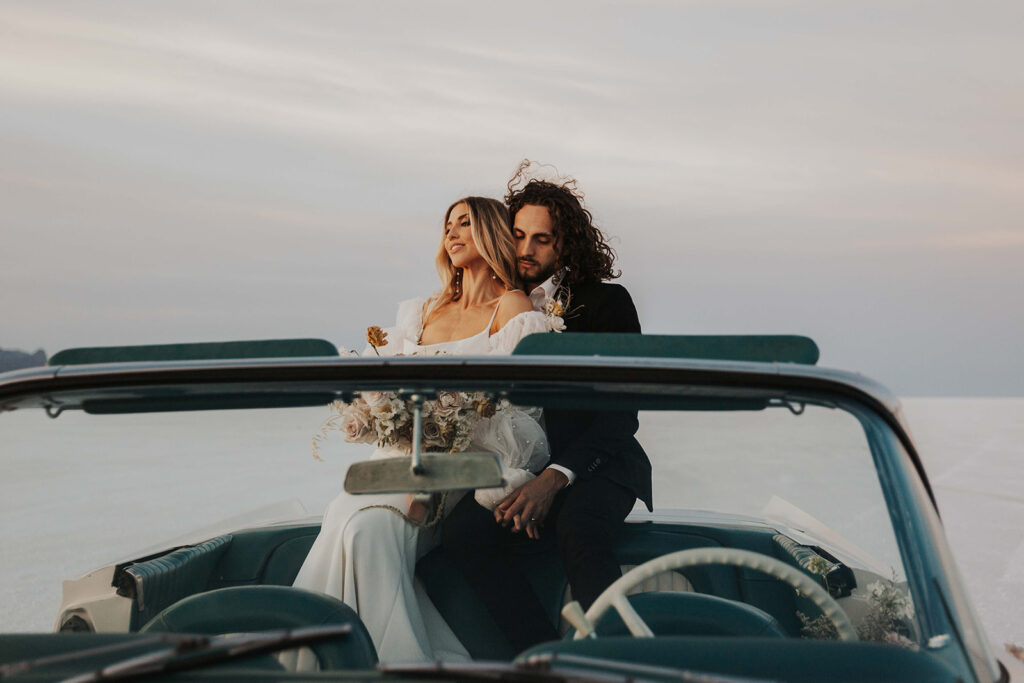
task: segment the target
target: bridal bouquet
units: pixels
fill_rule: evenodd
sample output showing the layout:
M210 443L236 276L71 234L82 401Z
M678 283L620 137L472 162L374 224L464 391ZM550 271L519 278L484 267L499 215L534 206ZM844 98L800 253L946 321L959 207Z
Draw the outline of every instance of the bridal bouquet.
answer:
M413 419L412 403L391 392L363 392L350 402L335 401L330 404L331 415L323 424L320 431L313 439L313 456L320 461L319 446L331 430L339 430L346 442L374 444L379 448L392 447L408 453L412 453ZM493 417L497 412L508 408L508 402L503 400L496 402L481 392L440 392L436 399L424 402L422 406L422 447L427 452L462 452L469 447L476 427L480 420Z

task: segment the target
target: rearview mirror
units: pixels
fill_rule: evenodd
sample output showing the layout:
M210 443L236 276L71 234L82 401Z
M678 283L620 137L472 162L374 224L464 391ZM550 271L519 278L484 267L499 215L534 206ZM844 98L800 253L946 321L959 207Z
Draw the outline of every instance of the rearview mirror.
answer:
M428 493L498 487L503 485L501 468L496 454L484 452L472 453L418 454L419 466L414 466L414 457L392 457L355 463L348 468L344 484L345 491L351 494L394 493Z

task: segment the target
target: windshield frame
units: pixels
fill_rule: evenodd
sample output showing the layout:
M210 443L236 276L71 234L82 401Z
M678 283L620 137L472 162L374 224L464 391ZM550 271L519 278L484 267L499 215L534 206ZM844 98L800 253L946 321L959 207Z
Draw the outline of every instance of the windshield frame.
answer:
M464 386L534 382L549 385L559 383L569 387L608 385L684 385L808 392L860 402L891 428L910 458L937 513L934 494L903 417L899 402L884 386L860 374L799 364L654 358L537 356L494 356L462 358L442 355L433 357L364 358L360 357L151 362L45 367L0 374L0 411L34 407L56 412L80 407L83 399L102 389L125 389L125 398L137 397L132 388L182 386L198 390L205 385L223 392L233 383L247 386L262 385L279 392L309 395L336 391L338 382L399 384L415 391L430 391L438 380L457 379ZM61 402L54 399L57 393L63 393Z

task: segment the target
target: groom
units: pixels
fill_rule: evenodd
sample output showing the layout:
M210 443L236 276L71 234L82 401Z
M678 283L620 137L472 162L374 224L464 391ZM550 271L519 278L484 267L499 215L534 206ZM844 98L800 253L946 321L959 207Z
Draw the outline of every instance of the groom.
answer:
M443 523L444 549L454 559L516 651L560 637L523 573L515 568L512 556L526 543L558 550L574 597L586 610L606 587L621 575L613 545L624 520L638 498L651 510L651 467L646 455L634 437L638 424L635 412L596 412L565 410L544 410L551 457L549 465L538 476L510 494L492 513L476 503L472 496L464 497ZM561 185L533 178L518 188L519 173L510 182L506 201L512 218L519 270L537 309L554 300L564 306L565 332L640 332L639 318L626 288L603 282L619 275L614 269L614 253L580 201L571 181Z

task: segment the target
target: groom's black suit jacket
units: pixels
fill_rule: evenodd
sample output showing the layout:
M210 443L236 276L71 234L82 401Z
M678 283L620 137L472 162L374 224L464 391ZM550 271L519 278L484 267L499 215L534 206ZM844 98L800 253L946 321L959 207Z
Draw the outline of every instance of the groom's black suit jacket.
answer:
M638 497L651 507L651 467L635 436L638 426L636 411L545 410L544 415L552 463L564 466L576 473L578 480L556 496L548 513L548 528L538 541L528 540L495 523L494 513L478 505L471 495L461 499L442 526L445 553L452 558L516 653L538 643L559 638L546 605L535 593L521 564L509 557L520 553L547 557L557 547L575 597L587 606L622 573L615 552L615 539L623 521ZM637 314L628 292L619 285L594 283L571 286L565 320L568 332L641 332ZM459 636L474 638L475 630ZM565 289L558 298L565 301Z
M551 456L550 462L569 468L580 478L603 477L626 488L652 510L651 465L643 449L634 437L638 427L637 412L615 411L545 410L545 420ZM568 309L563 317L567 332L610 332L641 333L641 328L635 307L627 289L617 284L592 282L562 288L568 295Z

